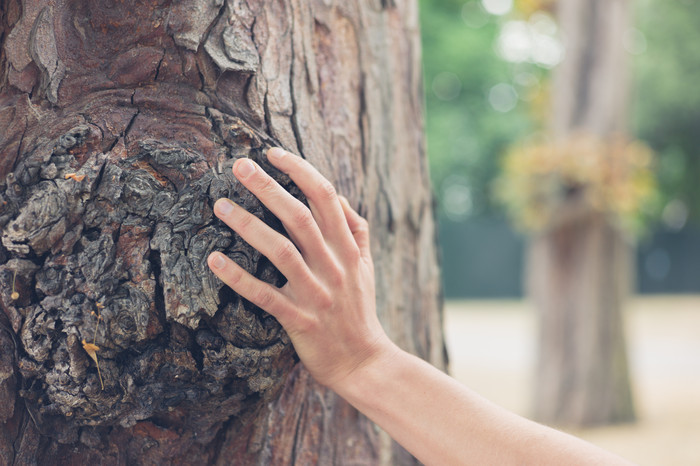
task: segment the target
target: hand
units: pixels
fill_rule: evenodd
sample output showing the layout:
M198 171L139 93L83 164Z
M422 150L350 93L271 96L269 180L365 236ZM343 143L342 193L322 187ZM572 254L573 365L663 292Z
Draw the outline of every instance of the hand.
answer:
M317 381L332 388L339 385L356 370L379 356L395 348L384 332L376 315L374 274L369 242L368 223L351 208L347 200L338 196L332 184L305 160L278 148L268 150L268 160L291 178L307 197L310 209L292 196L250 159L238 159L233 167L234 176L281 220L292 241L275 231L259 219L228 199L219 199L214 206L214 213L246 241L269 259L288 280L284 286L277 288L254 277L220 252L209 255L208 263L213 272L237 293L276 317L288 333L301 360Z
M234 175L280 219L295 244L228 199L219 199L214 206L216 215L271 261L289 280L283 287L277 288L257 279L219 252L211 253L208 262L214 273L239 294L276 317L287 331L302 361L317 381L328 386L379 425L425 464L630 464L610 454L570 436L521 418L488 402L431 365L399 349L386 336L376 316L373 267L369 247L368 225L318 172L301 158L275 148L267 152L270 163L289 175L306 196L310 209L289 194L251 160L240 159L233 166Z

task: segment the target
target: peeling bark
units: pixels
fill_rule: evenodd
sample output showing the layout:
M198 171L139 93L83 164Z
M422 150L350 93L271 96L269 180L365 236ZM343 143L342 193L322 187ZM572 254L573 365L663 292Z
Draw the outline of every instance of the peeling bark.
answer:
M150 0L136 4L117 0L0 0L0 386L0 464L86 464L176 464L411 463L415 461L334 394L317 385L297 361L288 337L273 318L224 287L207 268L205 258L218 249L262 279L280 286L286 280L270 263L212 215L213 201L228 196L281 232L281 223L234 179L229 170L238 157L253 157L296 197L304 198L288 178L268 165L262 153L274 144L302 154L323 171L371 222L377 268L380 315L390 335L402 346L440 366L444 364L433 220L422 134L417 6L413 2L375 3L216 0ZM97 364L84 349L85 342L97 345Z

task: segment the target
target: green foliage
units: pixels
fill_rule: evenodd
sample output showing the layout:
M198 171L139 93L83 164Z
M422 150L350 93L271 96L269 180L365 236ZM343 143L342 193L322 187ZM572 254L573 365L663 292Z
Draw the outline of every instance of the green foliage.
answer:
M700 223L700 124L700 63L696 47L700 39L700 30L698 20L700 16L700 2L691 0L639 0L636 28L643 34L645 44L634 63L635 95L632 107L632 124L637 137L646 141L658 154L658 180L665 207L663 218L668 223L674 223L673 207L687 209L691 220L695 223Z
M461 220L469 216L489 213L493 208L490 184L499 172L499 158L509 145L533 131L535 125L528 105L516 98L514 109L505 112L495 110L489 102L489 91L498 84L507 84L517 91L521 91L515 79L518 73L526 71L536 79L541 78L543 72L532 65L513 65L502 60L494 51L502 18L490 15L481 9L479 1L437 0L420 0L427 117L426 126L432 178L443 214L447 213L454 219Z
M536 116L547 113L547 102L540 96L533 101L517 79L523 72L535 78L541 94L546 94L548 70L529 63L516 64L505 62L496 51L496 43L502 26L517 14L499 18L483 12L480 0L420 0L427 116L426 127L432 177L441 212L454 220L462 220L470 216L493 213L497 208L490 187L500 171L501 159L510 146L517 141L528 139L542 127L542 121ZM657 202L645 208L647 217L661 215L666 224L679 229L687 218L700 224L700 61L697 57L697 44L700 40L700 0L638 0L635 27L629 38L633 55L633 96L630 117L633 136L648 143L658 155L657 170L659 194ZM498 112L489 102L489 91L499 83L511 84L519 95L516 107L506 112Z

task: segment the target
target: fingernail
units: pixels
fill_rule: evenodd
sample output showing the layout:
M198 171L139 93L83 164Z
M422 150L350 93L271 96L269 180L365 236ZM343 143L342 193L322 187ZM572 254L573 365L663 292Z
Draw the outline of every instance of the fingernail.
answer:
M223 198L216 202L216 208L219 213L223 215L227 215L231 213L233 211L234 207L233 202L228 199Z
M279 161L285 156L285 152L282 148L274 147L269 150L267 154L269 160L275 161Z
M220 253L212 253L212 258L211 263L214 268L220 269L224 267L226 263L225 259L223 257Z
M238 163L237 168L237 173L243 178L247 178L256 170L255 166L251 161L247 159L243 159L242 161Z

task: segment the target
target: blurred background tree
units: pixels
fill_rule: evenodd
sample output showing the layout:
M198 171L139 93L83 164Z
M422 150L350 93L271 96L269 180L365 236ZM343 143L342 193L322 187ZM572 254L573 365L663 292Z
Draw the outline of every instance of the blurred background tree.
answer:
M493 182L498 176L504 154L518 141L538 141L549 120L551 71L564 58L560 27L554 19L553 2L532 0L421 1L424 54L428 142L434 188L438 196L445 290L448 298L522 296L524 240L510 228L494 197ZM622 59L630 59L632 104L628 115L613 117L625 122L632 136L647 142L659 156L655 167L658 189L654 197L639 197L637 225L646 224L647 232L637 247L635 262L621 257L617 263L636 262L635 276L638 292L700 292L700 196L698 146L694 129L700 118L700 93L695 89L700 71L693 56L693 46L700 33L696 26L700 3L692 0L640 0L634 3L634 21L620 24L620 39L624 47ZM600 9L616 8L626 2L587 2L589 7L596 3ZM575 126L563 116L560 122L568 131ZM619 421L632 417L629 413L612 416ZM595 121L587 126L600 134ZM607 80L625 80L625 76L612 76ZM621 269L612 267L613 277ZM627 290L622 287L617 293L623 295ZM599 421L583 420L588 424Z
M581 427L631 421L635 419L625 338L623 310L631 290L631 237L622 229L624 219L644 206L651 183L637 182L649 177L650 153L628 142L629 56L624 47L634 2L625 0L556 0L556 18L561 30L559 36L565 52L560 64L554 69L551 90L551 111L543 144L526 147L509 155L510 167L501 186L511 189L518 186L526 188L509 197L511 210L523 217L514 207L528 207L520 198L536 200L535 211L549 211L528 241L527 281L529 295L537 311L539 336L534 396L534 414L537 419L551 424ZM524 176L531 183L515 183ZM539 188L533 197L531 184ZM555 189L540 189L549 185Z

